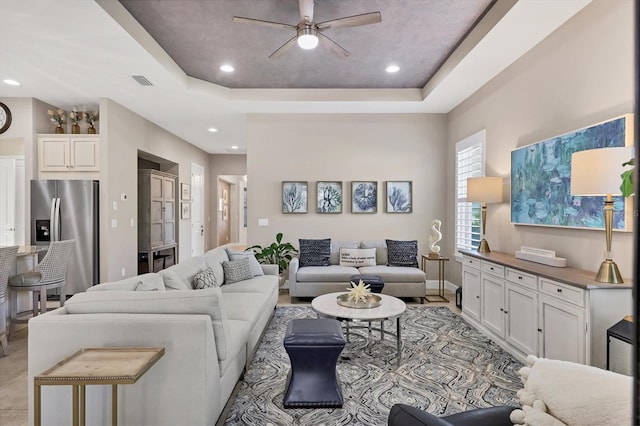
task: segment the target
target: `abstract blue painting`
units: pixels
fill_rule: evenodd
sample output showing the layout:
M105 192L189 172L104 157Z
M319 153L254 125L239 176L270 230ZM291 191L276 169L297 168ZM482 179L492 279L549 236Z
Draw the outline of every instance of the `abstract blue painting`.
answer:
M342 213L342 182L323 182L317 182L317 213Z
M570 192L571 170L571 155L575 152L598 148L628 146L632 144L632 113L624 116L548 139L511 151L511 223L518 225L531 225L593 229L604 229L604 216L603 207L605 197L572 196ZM614 217L613 230L629 230L631 221L628 216L632 210L630 203L622 197L614 197Z
M352 213L377 213L377 182L373 181L352 181Z
M412 181L386 181L386 213L412 213Z
M307 213L307 182L297 181L284 181L282 184L282 213Z

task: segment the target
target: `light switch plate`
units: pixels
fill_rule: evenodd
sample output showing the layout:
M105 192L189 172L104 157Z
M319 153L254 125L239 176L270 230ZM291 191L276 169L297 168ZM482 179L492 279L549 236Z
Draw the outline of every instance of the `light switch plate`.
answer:
M262 219L258 219L258 226L261 227L265 227L269 226L269 219L265 218L260 218Z
M111 223L111 227L113 228L117 228L117 219L112 219Z

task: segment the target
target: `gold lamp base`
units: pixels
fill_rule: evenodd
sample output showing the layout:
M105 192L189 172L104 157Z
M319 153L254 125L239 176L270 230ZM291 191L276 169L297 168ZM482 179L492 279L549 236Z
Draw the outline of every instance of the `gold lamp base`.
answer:
M481 253L488 253L490 252L490 248L488 242L484 239L482 239L478 247L477 251Z
M605 259L602 263L596 276L595 280L599 282L608 283L613 283L617 284L620 283L624 283L623 279L615 262L610 259Z

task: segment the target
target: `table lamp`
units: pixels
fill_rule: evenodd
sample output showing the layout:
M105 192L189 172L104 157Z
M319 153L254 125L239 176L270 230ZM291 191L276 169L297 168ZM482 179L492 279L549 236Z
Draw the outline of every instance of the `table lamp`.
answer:
M485 238L487 203L498 203L502 202L503 188L503 177L475 177L467 179L467 196L466 200L469 202L482 202L481 218L482 226L482 237L477 252L486 253L490 252L489 245Z
M609 283L623 283L618 267L611 257L611 248L613 221L613 205L612 196L621 194L620 186L622 181L620 176L624 170L623 164L633 158L633 147L610 147L606 148L586 150L573 153L571 159L571 194L585 196L606 196L604 207L604 218L606 242L605 260L601 264L596 276L595 281Z

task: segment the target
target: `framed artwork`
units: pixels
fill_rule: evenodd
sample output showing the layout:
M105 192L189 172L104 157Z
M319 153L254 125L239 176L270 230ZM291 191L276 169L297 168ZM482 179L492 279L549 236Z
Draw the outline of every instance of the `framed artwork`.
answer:
M386 213L412 213L412 181L386 181Z
M228 189L223 189L222 192L222 197L223 201L225 204L228 203L229 199Z
M282 181L282 213L308 213L308 201L307 197L308 189L308 185L306 181Z
M567 133L516 149L511 152L511 222L516 225L527 225L578 228L604 230L604 213L603 208L605 196L572 196L570 191L571 185L571 154L585 150L609 147L633 146L633 114L627 114L608 121ZM614 207L613 230L630 231L631 227L633 207L631 198L613 197Z
M191 196L190 188L190 184L185 183L181 183L181 200L185 201L189 201L191 199L190 194Z
M351 211L353 213L377 213L377 181L353 181L351 184L352 206Z
M228 220L228 205L225 204L223 208L222 216L222 220L224 221Z
M180 211L181 215L181 219L190 219L191 214L191 204L188 202L181 202L181 207Z
M319 181L317 184L317 213L342 213L343 197L342 182L328 181Z

